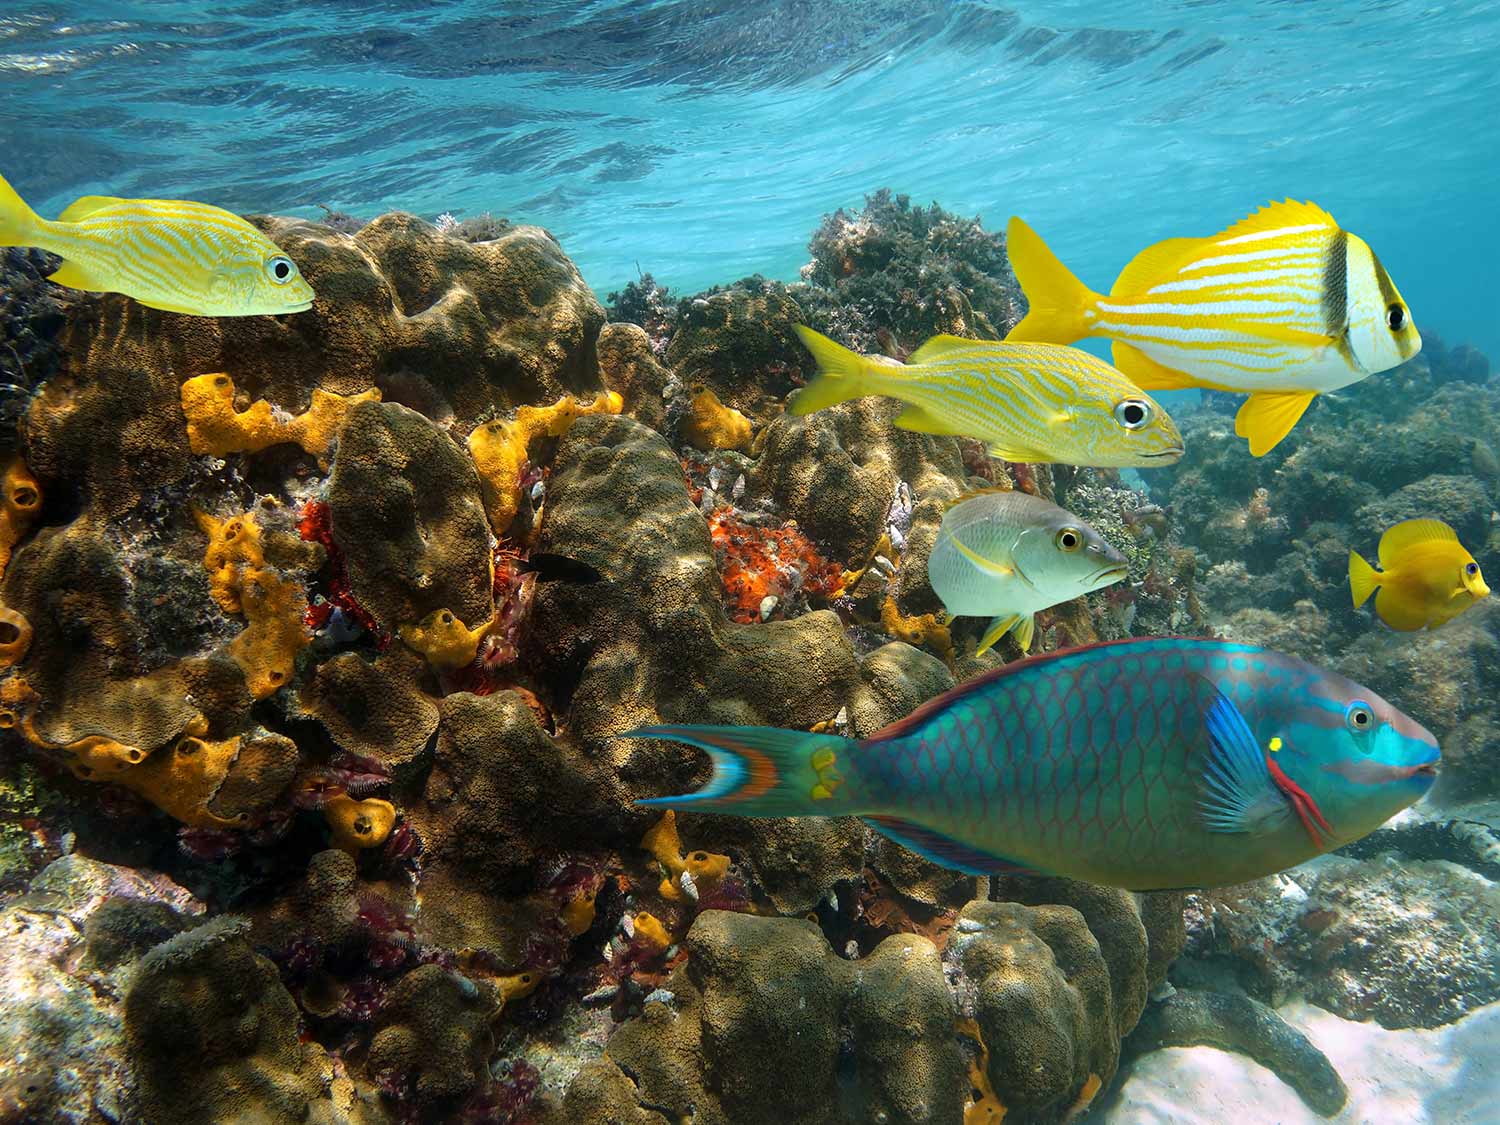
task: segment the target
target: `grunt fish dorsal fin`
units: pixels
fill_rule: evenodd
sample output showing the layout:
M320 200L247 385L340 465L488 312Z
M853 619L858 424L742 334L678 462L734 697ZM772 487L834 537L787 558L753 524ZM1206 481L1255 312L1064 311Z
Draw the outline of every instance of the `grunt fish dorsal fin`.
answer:
M1248 397L1236 414L1235 425L1236 435L1248 439L1251 454L1256 457L1263 456L1276 446L1292 429L1315 397L1314 392L1257 392Z
M906 363L910 365L918 365L937 361L950 352L960 349L972 348L983 342L947 334L939 334L928 339L907 358Z
M1192 376L1160 364L1136 348L1123 342L1115 341L1112 345L1113 365L1143 390L1157 390L1188 389L1204 385Z
M58 217L57 222L79 222L98 211L113 206L123 204L129 201L116 197L87 195L79 198L69 205Z
M995 874L1036 875L1040 873L1008 859L987 853L929 828L896 817L873 815L860 818L871 828L906 848L942 866L975 876Z
M1412 519L1395 524L1383 534L1378 547L1378 556L1382 570L1389 570L1401 552L1419 543L1432 541L1458 543L1457 535L1449 525L1437 519Z
M1182 265L1191 260L1199 249L1210 241L1204 238L1184 237L1163 240L1143 250L1124 268L1111 289L1111 296L1122 297L1141 293L1175 274Z
M1271 202L1215 235L1212 241L1221 241L1232 238L1284 229L1288 227L1318 225L1337 230L1339 225L1332 217L1311 201L1299 202L1289 199L1279 202Z

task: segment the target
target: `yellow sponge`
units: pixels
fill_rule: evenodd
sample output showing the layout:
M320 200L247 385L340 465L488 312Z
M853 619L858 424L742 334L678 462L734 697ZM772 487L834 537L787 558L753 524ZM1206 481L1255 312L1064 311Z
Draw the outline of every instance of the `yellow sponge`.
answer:
M241 452L257 452L281 443L293 443L318 456L327 452L349 409L358 402L381 400L377 388L350 397L314 389L308 411L294 417L280 417L268 401L259 399L242 412L234 409L235 384L229 376L222 373L210 373L187 380L181 387L181 404L187 420L187 433L192 453L221 456Z

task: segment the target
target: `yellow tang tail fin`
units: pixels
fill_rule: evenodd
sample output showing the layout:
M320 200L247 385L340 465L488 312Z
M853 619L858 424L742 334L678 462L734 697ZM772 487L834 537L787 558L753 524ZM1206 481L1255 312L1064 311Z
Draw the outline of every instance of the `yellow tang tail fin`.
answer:
M1349 575L1354 608L1358 608L1370 597L1380 583L1380 576L1368 562L1356 552L1351 550L1349 557Z
M867 386L867 376L871 361L804 325L793 326L803 344L812 354L819 368L818 376L795 395L788 408L791 415L800 416L871 393Z
M35 229L40 221L38 217L1 175L0 178L0 247L35 245L31 240L35 234Z
M1028 341L1068 344L1093 333L1089 314L1099 296L1086 286L1062 263L1033 229L1018 217L1012 217L1007 228L1007 248L1012 269L1030 304L1030 311L1006 337L1007 342Z

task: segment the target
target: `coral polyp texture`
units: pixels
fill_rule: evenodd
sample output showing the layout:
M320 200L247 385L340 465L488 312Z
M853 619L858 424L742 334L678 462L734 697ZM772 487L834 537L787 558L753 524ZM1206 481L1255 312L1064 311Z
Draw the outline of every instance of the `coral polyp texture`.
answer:
M1272 457L1251 464L1212 403L1186 425L1197 456L1142 483L1109 471L1000 463L973 442L897 428L898 402L870 396L797 418L783 407L814 370L792 327L801 322L898 359L936 332L999 337L1022 311L1000 240L975 221L883 192L820 227L801 283L750 278L681 298L644 277L606 314L557 241L540 228L494 220L466 232L394 213L346 232L302 219L256 218L319 293L312 310L288 317L194 318L148 309L120 296L71 293L37 317L0 319L0 364L15 353L38 377L6 432L0 490L0 886L1 984L0 1048L22 1064L0 1092L15 1120L714 1123L1061 1122L1079 1117L1116 1082L1122 1047L1187 939L1193 955L1270 1004L1296 990L1349 1015L1427 1026L1500 995L1488 813L1465 811L1461 830L1392 832L1389 847L1423 847L1424 881L1398 878L1372 857L1339 857L1292 893L1260 884L1194 896L1134 895L1057 880L972 879L872 835L858 818L748 819L642 809L637 800L698 789L711 766L685 745L620 736L648 723L761 724L867 738L957 682L1020 656L1012 639L975 656L983 619L948 619L925 574L944 510L972 487L1020 487L1076 512L1126 556L1127 580L1039 615L1033 652L1096 639L1222 629L1333 662L1396 699L1437 696L1460 797L1494 793L1494 612L1480 606L1441 634L1402 641L1364 629L1338 569L1388 521L1439 505L1487 565L1499 460L1454 420L1460 410L1500 413L1492 385L1430 357L1316 405ZM1259 1038L1193 1024L1192 1036L1321 1075L1273 1024ZM1435 921L1460 956L1434 959L1411 919L1435 884L1464 909ZM1163 1032L1186 1002L1152 1012L1134 1052L1189 1035ZM7 250L2 281L35 295L39 263ZM1351 484L1340 468L1361 456L1380 474L1380 493ZM1417 959L1432 988L1403 991L1396 966ZM1201 1003L1200 1024L1238 1007Z

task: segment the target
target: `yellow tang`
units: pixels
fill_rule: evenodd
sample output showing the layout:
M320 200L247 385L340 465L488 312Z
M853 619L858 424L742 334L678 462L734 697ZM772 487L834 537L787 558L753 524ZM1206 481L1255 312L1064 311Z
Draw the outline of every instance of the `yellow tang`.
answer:
M1415 519L1396 524L1385 532L1378 547L1381 571L1374 570L1358 553L1350 551L1349 568L1353 604L1358 608L1376 591L1375 611L1392 630L1407 631L1439 627L1490 593L1479 567L1448 524L1434 519Z
M150 307L183 314L220 317L307 312L316 296L294 262L265 235L240 217L217 207L188 201L134 200L88 195L72 203L55 222L37 216L4 179L0 177L0 246L32 246L60 255L65 261L49 280L83 291L122 293Z
M1168 464L1181 458L1184 445L1175 424L1164 410L1109 364L1077 349L1053 345L975 341L948 335L935 336L910 356L908 364L862 356L800 324L795 329L820 366L819 376L792 399L789 411L798 416L866 395L887 395L907 404L894 425L916 432L973 437L985 442L992 455L1015 462L1048 462L1100 467L1144 467Z
M1249 440L1251 454L1262 457L1292 429L1316 394L1335 390L1402 363L1418 353L1422 343L1405 302L1369 246L1316 205L1289 201L1271 204L1211 238L1173 238L1147 248L1125 267L1107 297L1089 290L1057 258L1027 223L1012 217L1007 232L1010 260L1032 308L1007 340L1069 342L1086 337L1112 338L1114 365L1146 390L1200 387L1249 393L1236 418L1236 434Z

